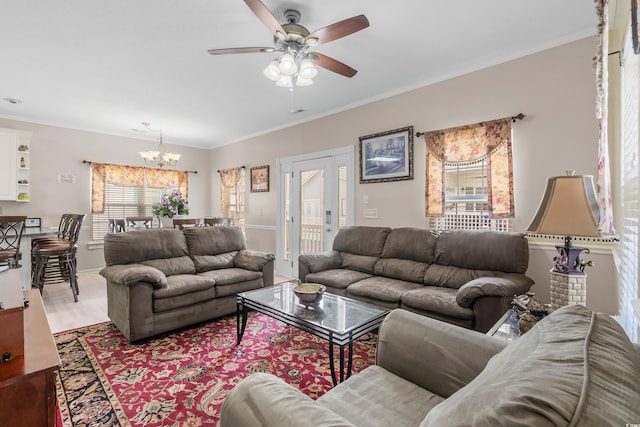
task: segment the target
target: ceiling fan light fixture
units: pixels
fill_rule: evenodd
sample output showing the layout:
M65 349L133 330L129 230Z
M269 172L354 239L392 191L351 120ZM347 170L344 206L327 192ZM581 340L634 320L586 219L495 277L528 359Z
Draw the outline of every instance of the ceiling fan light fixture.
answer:
M289 53L285 53L280 57L279 62L279 69L282 74L289 76L293 75L298 71L298 67L293 56Z
M318 71L316 67L313 64L310 59L306 58L304 58L301 62L299 75L303 78L306 79L312 79L317 75Z
M313 84L313 80L310 78L306 78L301 75L299 75L296 80L296 86L309 86Z
M281 75L278 62L275 60L270 62L268 66L265 68L263 72L265 76L266 77L271 80L276 82L280 79Z
M280 78L276 83L277 86L288 88L291 88L293 85L291 76L282 74Z

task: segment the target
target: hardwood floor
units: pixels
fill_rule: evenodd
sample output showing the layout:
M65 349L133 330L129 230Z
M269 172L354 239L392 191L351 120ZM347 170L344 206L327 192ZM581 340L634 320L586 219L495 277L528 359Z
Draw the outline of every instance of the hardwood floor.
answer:
M45 285L42 297L51 331L55 333L108 321L107 311L106 280L96 272L79 274L78 276L80 292L77 303L73 301L73 295L68 283ZM284 277L275 276L275 283L286 281Z
M106 280L97 273L78 274L79 288L78 302L74 302L71 288L68 283L45 285L42 296L47 316L52 333L59 332L108 321L107 311Z

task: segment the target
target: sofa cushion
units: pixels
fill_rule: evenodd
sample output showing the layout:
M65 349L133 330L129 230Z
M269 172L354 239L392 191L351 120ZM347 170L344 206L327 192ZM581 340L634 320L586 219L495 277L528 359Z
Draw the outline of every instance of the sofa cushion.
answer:
M449 230L440 232L436 245L434 257L434 263L441 265L458 267L468 269L498 271L524 274L528 267L529 254L528 243L523 234L483 230L479 231L471 230Z
M238 252L236 250L231 252L222 253L215 255L192 255L191 257L196 267L196 271L199 273L217 269L229 268L234 267L234 259Z
M167 286L162 288L154 289L153 293L154 299L170 298L181 295L208 289L213 288L215 284L215 279L201 275L185 274L167 276Z
M444 399L437 395L393 374L381 367L375 365L367 368L332 389L316 400L321 405L330 409L352 423L359 426L392 426L396 427L411 426L417 426L429 411Z
M165 312L186 307L193 306L193 311L198 311L197 306L201 305L205 302L212 300L219 297L215 288L213 287L207 289L180 295L170 298L153 298L153 312L158 313Z
M354 254L342 252L340 254L343 261L342 268L360 271L365 273L374 274L374 268L379 259L378 257Z
M152 229L134 233L110 233L104 236L104 257L107 266L123 264L138 263L142 261L158 259L174 258L188 255L189 253L186 240L183 232L177 229L168 229Z
M335 251L368 256L377 258L381 256L386 239L391 230L390 228L384 227L349 226L341 229L336 236L333 243L333 250Z
M372 276L369 274L357 271L345 269L332 269L315 273L311 273L306 276L306 282L313 283L319 283L331 287L339 289L345 289L350 285L354 283L365 279Z
M239 292L255 289L263 286L262 273L238 268L226 268L228 269L212 270L198 275L211 278L215 281L217 292L217 296L220 297L234 295Z
M161 271L167 276L182 274L192 274L196 273L195 265L192 259L188 256L183 256L179 257L162 259L152 259L144 261L140 261L141 264L156 268Z
M422 284L427 270L428 264L405 259L395 259L397 258L387 259L378 259L373 271L377 275L407 281L414 282Z
M420 284L394 279L378 276L374 276L360 281L349 286L347 290L347 296L360 297L377 300L388 303L394 303L394 305L399 307L402 295L407 292L416 289L425 287Z
M419 288L402 294L402 304L410 309L416 309L423 311L440 314L445 317L450 317L468 320L473 319L473 309L459 305L456 299L457 290L449 288L429 286L423 286Z
M238 251L246 248L244 235L241 229L237 227L191 227L183 230L190 255L215 255L234 251Z
M485 369L472 381L433 409L420 426L508 426L519 425L542 426L584 426L625 425L640 419L640 358L625 333L617 322L605 314L593 313L579 304L560 308L535 325L529 332L513 342L490 360Z
M432 263L426 271L422 282L426 285L452 288L457 289L469 282L480 277L493 277L502 275L502 273L493 271L468 269L452 266L445 266Z
M432 264L438 233L430 229L405 227L392 230L387 237L381 256L383 258L392 258L417 261L421 263Z

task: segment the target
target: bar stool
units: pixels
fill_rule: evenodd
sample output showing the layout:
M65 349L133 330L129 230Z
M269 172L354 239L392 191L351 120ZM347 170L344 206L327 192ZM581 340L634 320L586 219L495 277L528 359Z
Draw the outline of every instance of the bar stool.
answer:
M56 238L39 240L32 248L32 286L38 288L42 295L44 284L69 282L76 303L78 299L79 289L77 279L77 243L81 227L86 215L66 214L62 216L68 221L61 221L61 231Z
M5 265L9 266L9 268L19 268L20 266L19 262L21 258L20 247L21 238L24 227L26 216L0 216L0 266Z

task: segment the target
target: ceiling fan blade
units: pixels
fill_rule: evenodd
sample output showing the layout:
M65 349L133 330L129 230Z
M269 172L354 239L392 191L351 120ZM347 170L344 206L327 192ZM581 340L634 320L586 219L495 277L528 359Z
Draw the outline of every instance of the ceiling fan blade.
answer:
M241 48L232 48L212 49L208 50L208 53L214 55L228 54L249 53L255 53L259 52L266 53L273 52L276 50L271 47L245 47Z
M354 76L358 71L349 66L335 59L319 53L315 52L309 52L309 57L315 64L330 71L337 73L350 78Z
M321 29L317 30L310 34L305 39L305 44L312 45L326 43L349 35L368 27L369 26L369 22L365 15L359 15L335 23Z
M286 40L286 32L278 21L273 15L269 9L259 0L244 0L247 5L253 12L263 23L267 28L281 40Z

